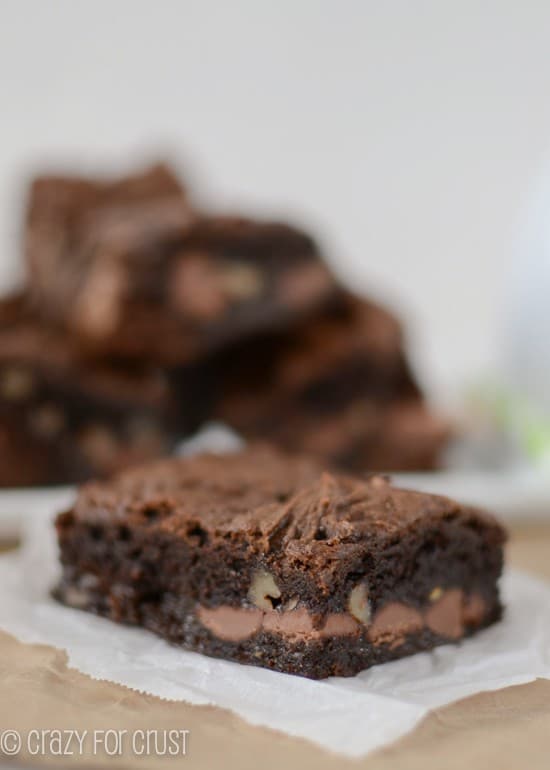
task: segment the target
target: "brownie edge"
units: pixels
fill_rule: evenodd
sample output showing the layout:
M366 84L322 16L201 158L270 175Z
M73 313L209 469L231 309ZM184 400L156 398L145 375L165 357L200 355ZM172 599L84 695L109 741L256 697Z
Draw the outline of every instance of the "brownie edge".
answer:
M164 460L120 474L110 481L83 485L74 506L56 520L63 572L54 595L67 605L151 630L169 641L197 652L313 678L350 676L369 666L461 639L500 619L502 609L497 585L503 562L504 529L489 515L443 497L394 488L385 477L374 475L365 478L328 474L306 457L289 457L264 446L254 446L236 454Z

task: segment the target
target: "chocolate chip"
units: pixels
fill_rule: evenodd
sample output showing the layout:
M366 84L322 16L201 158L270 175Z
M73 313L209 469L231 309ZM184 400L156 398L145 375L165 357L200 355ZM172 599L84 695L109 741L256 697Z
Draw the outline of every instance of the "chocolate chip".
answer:
M184 254L176 263L173 269L170 288L170 294L173 305L184 315L199 321L206 321L214 319L222 314L227 304L227 298L223 287L220 282L218 270L208 255L201 252Z

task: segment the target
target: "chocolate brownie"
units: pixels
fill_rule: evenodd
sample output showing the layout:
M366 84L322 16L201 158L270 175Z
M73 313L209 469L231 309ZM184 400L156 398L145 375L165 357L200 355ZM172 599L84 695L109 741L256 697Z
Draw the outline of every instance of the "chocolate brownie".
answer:
M256 335L261 330L285 327L325 302L335 291L333 279L321 260L315 245L307 235L287 225L226 217L203 217L190 223L184 231L143 237L142 227L118 249L114 258L108 230L96 229L94 235L98 245L89 254L111 253L111 259L87 259L80 286L68 310L69 325L78 336L79 342L92 353L108 353L129 358L143 357L170 365L192 363L225 346Z
M82 488L72 509L59 515L56 521L63 573L54 595L65 604L102 615L119 622L140 625L183 647L214 656L313 678L353 675L372 665L462 639L501 618L497 581L502 569L504 531L491 516L442 497L394 488L385 477L374 475L365 478L326 474L310 459L286 457L269 448L256 446L237 454L165 460L125 472L108 482L90 483Z
M0 303L0 486L68 483L106 475L136 462L161 456L169 452L178 437L180 427L171 385L163 372L149 366L121 367L114 363L82 362L65 335L39 321L29 309L24 297L18 296Z
M376 471L409 471L435 469L441 465L443 451L449 440L450 430L448 421L435 413L418 399L404 399L384 404L370 398L359 398L329 414L317 415L294 409L287 412L278 423L272 422L269 430L263 433L270 441L287 450L304 452L314 457L327 466L353 472Z
M435 467L449 433L448 425L426 408L405 355L401 325L393 315L373 302L343 293L332 306L305 321L288 334L261 337L253 343L230 352L219 364L216 380L218 386L213 415L248 438L264 438L291 450L313 453L326 463L350 470L405 470Z
M31 295L46 317L59 319L77 286L80 270L80 251L82 242L98 220L113 210L125 210L128 214L134 211L134 219L149 205L155 207L162 203L171 206L173 213L179 211L181 220L186 221L190 213L190 205L184 189L173 171L166 165L159 163L127 176L114 179L104 178L87 178L75 176L46 175L35 178L29 188L24 235L24 249Z
M71 193L66 181L36 182L30 205L27 249L32 293L38 310L73 333L82 349L90 354L144 359L167 365L188 364L219 348L257 333L261 330L283 327L320 305L334 292L334 282L311 237L283 223L255 221L237 217L199 216L192 211L184 195L174 190L165 196L159 188L151 198L126 200L121 194L99 194L99 203L82 181ZM48 215L48 192L59 209L66 217Z

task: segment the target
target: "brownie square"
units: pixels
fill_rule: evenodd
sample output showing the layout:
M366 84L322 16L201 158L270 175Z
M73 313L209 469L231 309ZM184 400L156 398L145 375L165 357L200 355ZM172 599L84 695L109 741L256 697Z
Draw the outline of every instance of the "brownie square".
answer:
M501 609L497 581L502 569L504 531L490 515L442 497L394 488L385 477L373 475L364 478L327 474L311 459L285 456L269 448L256 446L232 455L204 455L189 459L170 459L125 472L110 481L91 483L82 488L73 507L56 518L63 573L54 595L67 605L151 630L175 644L206 654L308 677L350 676L372 665L459 640L500 619Z
M406 357L401 325L390 312L369 300L342 293L331 306L307 319L286 334L262 336L252 343L233 350L213 364L218 387L213 408L214 417L226 423L247 438L270 440L289 450L306 452L317 456L323 463L349 470L409 470L435 467L449 435L448 424L427 408Z
M178 231L144 233L142 226L134 223L128 242L117 245L114 257L109 230L98 228L92 233L97 243L91 254L111 254L110 260L89 258L81 277L81 283L69 310L68 324L87 351L131 358L143 357L170 366L194 363L227 346L253 337L261 331L285 328L324 304L335 292L334 282L311 239L303 233L284 224L225 217L200 217Z
M81 179L47 178L37 179L31 189L27 223L26 251L31 295L38 312L48 319L64 326L87 355L142 359L169 366L193 363L215 350L272 328L284 328L323 304L335 291L334 281L311 237L290 225L226 216L204 216L195 212L171 171L160 165L136 177L107 184Z
M180 220L189 218L190 206L186 193L173 170L164 164L158 163L133 174L118 178L89 178L74 176L50 175L38 176L32 182L29 189L24 226L24 241L23 245L31 296L46 318L61 319L78 285L81 271L81 245L96 222L114 210L124 210L135 218L150 205L168 204L180 213Z
M171 383L162 371L149 366L122 367L113 362L81 361L74 347L63 332L45 325L30 310L25 297L17 296L0 302L0 486L67 483L110 474L133 463L161 456L169 452L183 429L176 406Z
M421 399L401 399L387 403L379 402L370 398L357 398L335 411L319 415L290 409L268 435L277 445L290 451L300 451L315 457L327 466L353 472L378 471L405 471L433 470L441 466L443 454L451 434L448 420L433 412Z

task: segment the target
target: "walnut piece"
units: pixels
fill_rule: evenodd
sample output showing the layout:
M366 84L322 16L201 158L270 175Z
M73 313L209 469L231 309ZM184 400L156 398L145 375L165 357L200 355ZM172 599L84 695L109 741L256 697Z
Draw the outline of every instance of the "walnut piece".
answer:
M257 607L265 611L271 611L274 606L272 600L280 598L281 592L276 584L272 574L264 570L259 570L254 575L248 593L249 600Z
M23 367L14 365L4 368L0 373L0 393L3 398L10 401L20 401L26 399L31 395L34 388L34 381L32 373L27 369Z
M368 594L368 590L365 583L360 583L354 587L350 593L348 604L348 608L351 615L362 624L369 625L371 618L371 609Z
M443 589L439 586L433 588L429 595L429 598L430 602L435 602L439 600L442 596L443 594Z
M260 295L263 290L263 277L258 269L250 265L243 263L235 263L224 267L221 278L224 289L231 298L237 300L245 300Z

